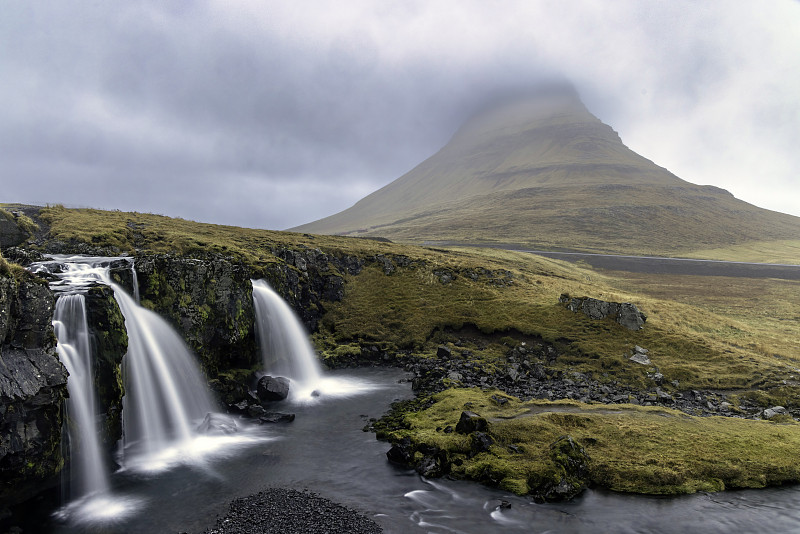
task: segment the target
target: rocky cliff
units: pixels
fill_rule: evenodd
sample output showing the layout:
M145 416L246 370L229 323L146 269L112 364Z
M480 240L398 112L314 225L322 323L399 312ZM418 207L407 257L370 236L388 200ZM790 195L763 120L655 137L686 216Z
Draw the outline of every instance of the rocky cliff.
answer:
M22 500L50 485L58 482L58 476L64 463L60 448L63 411L63 401L66 397L67 372L56 355L56 342L52 325L54 299L45 282L30 276L15 277L9 274L0 273L0 481L0 508Z

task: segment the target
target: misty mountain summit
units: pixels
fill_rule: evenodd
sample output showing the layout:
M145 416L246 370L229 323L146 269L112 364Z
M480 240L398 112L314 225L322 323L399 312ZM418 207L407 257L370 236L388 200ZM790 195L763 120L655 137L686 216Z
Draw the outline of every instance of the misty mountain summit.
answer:
M443 148L409 172L340 213L291 229L301 232L358 236L380 236L403 242L449 242L479 244L513 244L527 247L671 255L750 242L795 238L800 232L800 218L755 207L716 187L691 184L626 147L616 132L589 112L573 88L556 89L548 88L488 106L464 123Z

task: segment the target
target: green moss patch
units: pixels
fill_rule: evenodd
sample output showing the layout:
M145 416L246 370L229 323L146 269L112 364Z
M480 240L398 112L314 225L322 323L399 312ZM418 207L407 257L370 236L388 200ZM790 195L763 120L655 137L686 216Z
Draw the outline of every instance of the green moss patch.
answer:
M564 401L553 402L537 401L522 402L499 392L474 389L450 389L434 396L430 405L418 411L406 411L402 416L395 414L395 428L382 434L393 441L410 440L420 461L429 450L444 451L449 465L446 471L455 476L484 482L521 494L543 495L543 489L552 488L571 474L564 468L571 462L558 447L559 440L567 436L586 453L586 466L583 482L617 491L653 494L679 494L735 488L754 488L800 481L800 466L796 461L796 452L800 446L800 425L793 422L784 423L717 417L699 418L666 408L625 405L611 406ZM474 436L453 431L464 409L474 412L489 420L488 433L494 443L486 450L475 454Z

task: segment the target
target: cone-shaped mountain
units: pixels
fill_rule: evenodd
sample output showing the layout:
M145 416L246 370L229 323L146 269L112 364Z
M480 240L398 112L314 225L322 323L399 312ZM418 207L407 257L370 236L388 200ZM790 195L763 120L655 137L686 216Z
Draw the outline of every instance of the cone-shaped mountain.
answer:
M452 242L482 244L518 244L522 246L631 253L671 254L764 240L795 239L800 235L800 218L758 208L739 200L723 189L688 183L624 146L617 133L589 112L571 88L550 88L488 108L467 121L441 150L398 179L337 214L293 229L313 233L385 237L406 242Z

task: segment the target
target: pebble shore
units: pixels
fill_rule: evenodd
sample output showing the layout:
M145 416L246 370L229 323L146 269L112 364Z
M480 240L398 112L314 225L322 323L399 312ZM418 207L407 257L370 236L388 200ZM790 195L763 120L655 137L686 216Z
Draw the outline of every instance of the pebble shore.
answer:
M378 534L383 532L382 528L374 521L359 512L345 507L311 492L284 488L270 488L249 496L233 500L230 505L228 515L218 520L214 528L206 530L204 534L325 534Z

